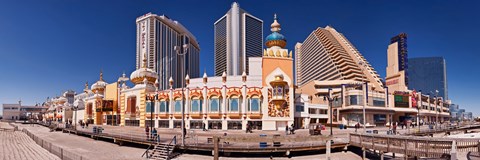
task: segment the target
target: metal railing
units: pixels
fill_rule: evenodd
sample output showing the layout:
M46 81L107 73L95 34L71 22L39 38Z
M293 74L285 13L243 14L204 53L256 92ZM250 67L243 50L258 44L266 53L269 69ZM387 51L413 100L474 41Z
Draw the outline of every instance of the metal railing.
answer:
M36 142L36 144L37 144L51 153L59 157L60 159L65 160L87 160L87 158L79 155L77 154L64 149L63 148L58 146L43 139L37 136L26 129L22 129L22 132L29 136L30 138Z
M349 136L349 144L355 146L367 149L378 150L384 152L388 152L399 153L411 156L428 157L432 157L432 158L445 156L450 154L454 150L456 154L457 151L464 152L479 152L480 143L480 139L476 138L443 138L421 137L394 135L365 134L357 133L351 133Z

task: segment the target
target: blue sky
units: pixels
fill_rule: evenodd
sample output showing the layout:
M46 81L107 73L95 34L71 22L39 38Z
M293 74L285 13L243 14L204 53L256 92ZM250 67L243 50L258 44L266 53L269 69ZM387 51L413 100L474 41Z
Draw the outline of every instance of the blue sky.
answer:
M171 18L180 22L196 36L201 48L201 60L200 71L206 70L209 75L213 75L213 23L228 11L233 1L174 1L152 0L111 1L77 0L23 0L19 1L0 0L0 103L15 103L21 98L24 104L32 104L44 101L46 97L60 95L62 91L69 89L81 91L86 80L91 84L98 80L99 71L103 68L105 81L114 82L124 71L129 75L135 68L135 18L146 13L165 14ZM331 25L348 38L382 76L385 77L386 57L386 49L391 37L401 32L406 32L409 36L408 43L409 57L442 56L446 58L448 81L449 97L463 108L480 114L480 109L475 100L475 95L480 87L475 83L480 77L478 64L480 63L478 43L480 23L478 7L480 3L476 1L362 1L355 0L337 1L241 1L239 6L264 21L264 37L269 34L269 26L273 18L273 14L277 12L282 28L282 33L287 37L288 43L287 48L293 49L295 42L302 42L315 28Z

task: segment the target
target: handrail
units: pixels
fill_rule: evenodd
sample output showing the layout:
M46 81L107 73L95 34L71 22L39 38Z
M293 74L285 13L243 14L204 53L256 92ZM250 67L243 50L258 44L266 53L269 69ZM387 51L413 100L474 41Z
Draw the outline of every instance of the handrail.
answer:
M145 157L143 156L146 155L146 158L150 158L148 154L148 152L150 149L152 145L150 144L149 146L142 155L141 157Z
M167 146L168 155L171 156L169 155L173 152L173 148L172 150L170 150L170 146L174 140L176 143L176 134L172 139Z

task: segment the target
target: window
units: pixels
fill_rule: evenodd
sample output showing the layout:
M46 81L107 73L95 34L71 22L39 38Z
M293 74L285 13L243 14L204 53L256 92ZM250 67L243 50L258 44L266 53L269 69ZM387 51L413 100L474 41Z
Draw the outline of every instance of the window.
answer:
M363 105L363 96L359 95L351 95L349 96L350 100L350 105Z
M169 120L158 120L159 126L157 127L162 128L169 128Z
M181 112L182 110L182 104L181 100L175 100L175 112Z
M146 112L155 112L155 109L153 104L155 103L153 102L149 101L151 102L146 102Z
M193 99L191 103L191 112L201 112L202 110L202 103L203 101L199 99Z
M227 129L232 130L241 130L242 128L242 122L240 121L227 121Z
M383 98L373 97L373 106L375 106L384 107L385 105L385 99Z
M284 89L284 87L282 86L275 86L273 90L273 95L275 99L283 99Z
M129 97L127 101L127 112L130 113L136 113L136 97Z
M239 99L237 98L230 98L229 101L229 112L238 112L239 110Z
M211 129L215 130L220 129L222 129L222 121L214 121L210 120L209 122L208 120L208 128Z
M260 110L260 99L257 97L253 98L250 98L248 104L248 111L251 112L259 112Z
M166 101L160 101L160 112L169 112L168 102Z
M304 112L304 106L302 105L296 105L295 107L295 111L298 112Z
M209 102L210 108L210 112L219 112L220 110L219 103L220 105L218 97L213 97L215 98L211 98Z

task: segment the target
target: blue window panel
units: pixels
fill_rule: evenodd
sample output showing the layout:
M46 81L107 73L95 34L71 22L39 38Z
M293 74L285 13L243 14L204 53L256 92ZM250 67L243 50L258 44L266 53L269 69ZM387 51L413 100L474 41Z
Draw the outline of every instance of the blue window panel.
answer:
M176 100L175 103L175 112L181 112L182 107L181 109L181 107L182 105L180 100Z

